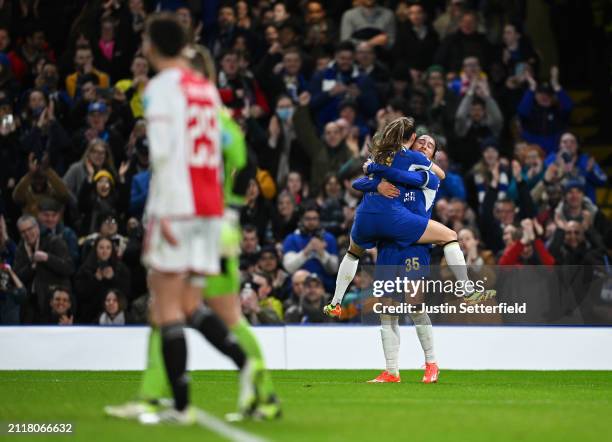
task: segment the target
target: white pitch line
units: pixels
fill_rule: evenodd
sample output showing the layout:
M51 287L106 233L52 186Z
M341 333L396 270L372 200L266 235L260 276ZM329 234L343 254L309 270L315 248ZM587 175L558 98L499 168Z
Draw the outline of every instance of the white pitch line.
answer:
M202 410L196 410L196 418L199 425L208 429L234 442L270 442L269 440L237 428L230 426L223 421L209 414Z

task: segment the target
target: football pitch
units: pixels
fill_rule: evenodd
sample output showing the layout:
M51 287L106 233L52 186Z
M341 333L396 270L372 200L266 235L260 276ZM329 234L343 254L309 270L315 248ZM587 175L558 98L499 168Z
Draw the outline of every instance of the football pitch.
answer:
M596 441L609 440L612 411L612 372L606 371L442 371L439 384L425 385L419 383L422 371L402 371L402 384L367 384L363 382L379 374L375 370L343 371L274 371L274 380L283 405L284 417L279 421L226 424L221 421L225 413L234 411L237 389L237 373L226 371L192 371L192 399L206 414L207 420L194 427L142 426L136 423L107 418L102 413L103 406L131 400L137 389L140 372L64 372L8 371L0 372L0 420L3 427L0 439L10 441L61 441L164 442L228 440L251 441L512 441ZM7 423L72 423L74 431L72 435L6 435Z

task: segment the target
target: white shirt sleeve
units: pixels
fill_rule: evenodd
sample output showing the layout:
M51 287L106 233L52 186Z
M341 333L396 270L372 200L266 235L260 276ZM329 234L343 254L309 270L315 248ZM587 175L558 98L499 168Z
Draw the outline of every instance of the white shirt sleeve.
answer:
M178 99L178 93L170 82L152 81L147 88L145 94L145 115L147 123L147 132L148 136L150 153L153 160L165 158L171 154L173 129L176 125L175 118L173 111L175 101Z

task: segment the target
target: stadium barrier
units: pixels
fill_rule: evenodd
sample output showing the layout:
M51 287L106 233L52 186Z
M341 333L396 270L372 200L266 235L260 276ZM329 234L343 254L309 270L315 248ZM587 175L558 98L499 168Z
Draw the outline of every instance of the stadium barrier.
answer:
M612 348L612 327L498 326L434 326L436 352L440 365L445 369L509 369L552 370L612 370L612 352L604 350ZM6 327L0 327L0 370L142 370L145 362L145 346L149 330L147 327L96 327L92 326L56 327ZM255 329L262 345L270 368L277 369L380 369L384 363L377 326L281 326L277 327L259 327ZM233 369L231 363L216 351L193 330L188 330L189 366L190 370ZM414 327L401 326L401 340L400 367L404 369L418 368L424 363Z

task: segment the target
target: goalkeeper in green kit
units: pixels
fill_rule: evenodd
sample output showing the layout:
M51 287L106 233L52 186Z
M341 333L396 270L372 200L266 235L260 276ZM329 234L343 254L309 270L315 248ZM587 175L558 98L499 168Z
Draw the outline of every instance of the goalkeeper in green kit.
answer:
M238 412L228 415L229 420L241 420L246 418L269 419L280 417L281 411L269 373L266 369L259 344L249 325L242 315L238 296L240 281L238 258L240 247L240 231L237 208L244 202L238 194L243 193L248 182L247 171L238 172L246 166L247 158L244 136L239 126L226 111L222 110L219 115L222 135L222 149L224 161L224 195L226 207L224 213L221 235L221 274L207 277L203 296L208 307L201 307L189 318L188 325L200 331L207 340L221 352L231 358L240 370ZM153 328L149 336L147 365L143 375L137 400L122 405L105 407L105 413L114 417L134 419L148 413L154 413L171 404L167 398L172 397L171 388L166 375L161 349L161 337L158 329ZM208 69L206 51L196 47L188 56L195 69L210 78L215 75Z

